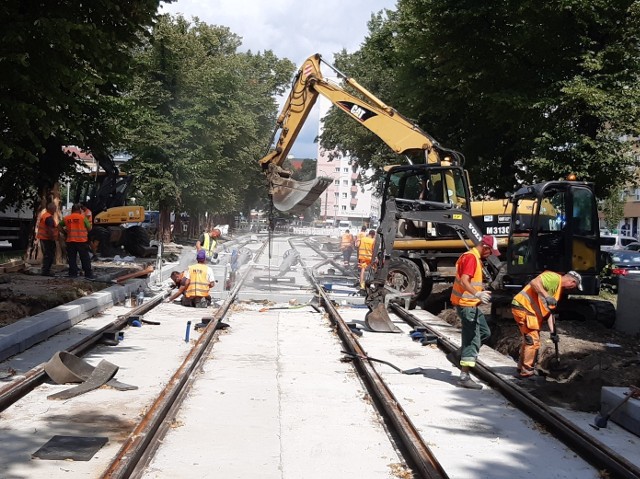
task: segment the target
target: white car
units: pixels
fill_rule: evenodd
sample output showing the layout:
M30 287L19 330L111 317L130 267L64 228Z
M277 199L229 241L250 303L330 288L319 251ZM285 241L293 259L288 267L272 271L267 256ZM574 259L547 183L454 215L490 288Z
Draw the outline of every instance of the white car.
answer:
M605 234L600 236L600 240L601 250L606 251L624 249L629 245L633 243L637 243L637 239L631 236L616 235L608 234L610 235Z

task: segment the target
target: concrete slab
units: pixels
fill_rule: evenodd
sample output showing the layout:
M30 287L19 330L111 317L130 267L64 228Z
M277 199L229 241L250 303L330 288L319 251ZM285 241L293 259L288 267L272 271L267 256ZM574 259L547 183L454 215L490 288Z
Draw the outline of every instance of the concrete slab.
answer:
M373 408L365 400L365 391L349 365L340 362L339 343L326 320L309 311L272 311L263 313L244 311L228 318L232 328L221 337L213 352L214 360L206 364L177 420L179 427L173 428L143 477L166 477L197 478L211 476L230 478L261 477L293 478L362 477L364 470L367 478L393 477L390 465L402 462L391 444ZM222 440L204 443L197 439L204 433ZM219 414L201 414L208 409Z
M640 437L640 399L632 398L628 398L627 394L631 394L629 388L617 387L603 387L601 391L601 405L600 414L604 420L611 413L608 423L614 422L631 432Z

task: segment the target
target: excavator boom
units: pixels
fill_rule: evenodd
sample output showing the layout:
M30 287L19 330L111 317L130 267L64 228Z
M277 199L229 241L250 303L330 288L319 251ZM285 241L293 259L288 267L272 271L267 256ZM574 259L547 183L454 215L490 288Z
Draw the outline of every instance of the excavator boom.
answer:
M387 105L355 81L322 60L320 54L315 54L306 60L296 74L291 91L278 118L274 138L279 130L279 135L274 147L260 162L270 183L270 191L275 207L282 211L300 212L313 203L331 183L331 178L319 177L312 181L301 183L290 178L291 173L282 166L319 95L326 97L333 104L379 137L397 154L424 154L426 163L435 165L444 162L454 165L462 164L462 157L457 152L440 147L438 143L412 122ZM357 92L358 96L345 91L342 86L323 77L320 68L321 61L333 70L344 82Z

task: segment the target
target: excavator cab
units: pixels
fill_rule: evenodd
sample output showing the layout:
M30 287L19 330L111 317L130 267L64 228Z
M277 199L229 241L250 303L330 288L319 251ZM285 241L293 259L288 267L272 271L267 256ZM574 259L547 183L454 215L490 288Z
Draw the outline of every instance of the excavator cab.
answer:
M537 275L546 270L558 272L576 271L582 275L583 294L597 295L599 291L599 282L598 275L601 268L598 221L596 200L592 185L584 182L570 181L551 181L521 188L512 196L513 206L511 221L512 230L509 237L506 259L507 263L507 272L504 278L505 287L515 290L522 287Z
M404 218L402 214L410 211L414 213L424 211L450 209L469 211L470 203L470 191L466 172L461 166L441 163L440 165L427 164L396 166L390 168L385 179L381 218L384 218L390 200L394 202L394 209L400 213L397 223L397 230L394 242L394 250L420 250L427 249L462 250L466 249L457 233L445 223Z

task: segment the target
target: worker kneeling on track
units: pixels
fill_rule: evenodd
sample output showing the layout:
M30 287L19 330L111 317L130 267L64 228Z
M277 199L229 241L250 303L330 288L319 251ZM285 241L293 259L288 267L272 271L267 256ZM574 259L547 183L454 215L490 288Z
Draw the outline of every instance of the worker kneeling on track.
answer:
M581 275L573 270L563 275L550 271L545 271L536 277L515 296L512 302L512 313L522 335L522 341L517 369L519 378L529 378L534 376L538 350L540 346L540 330L544 321L547 320L551 333L551 338L554 343L558 341L552 312L561 296L563 289L575 289L582 290Z
M180 276L180 273L172 274L172 279L177 286L179 286L177 291L168 298L167 302L173 301L182 294L181 305L191 307L198 307L207 308L211 303L211 297L209 293L210 289L215 285L215 280L213 272L211 268L205 264L207 259L204 249L200 249L197 253L196 257L197 263L192 265Z

